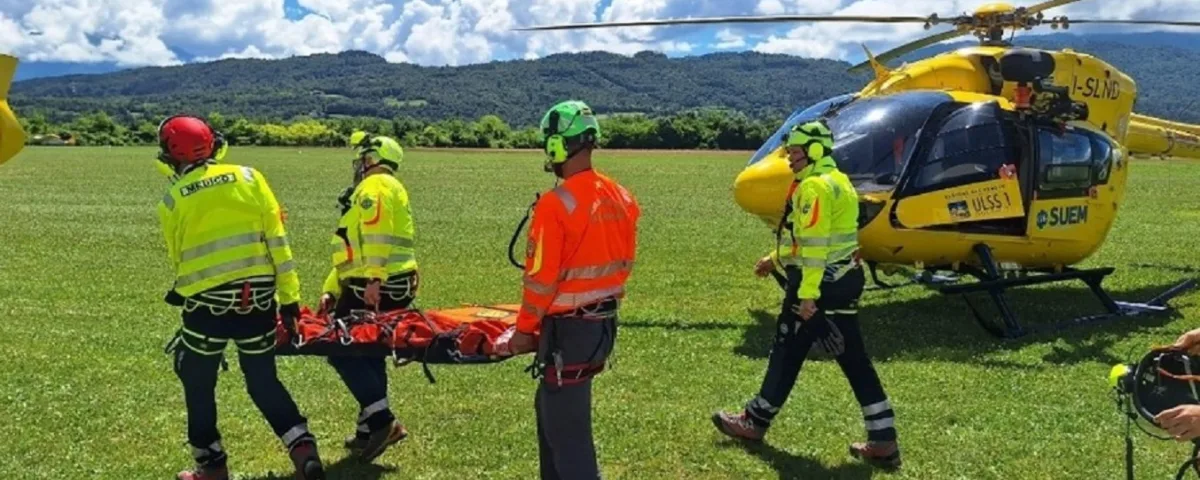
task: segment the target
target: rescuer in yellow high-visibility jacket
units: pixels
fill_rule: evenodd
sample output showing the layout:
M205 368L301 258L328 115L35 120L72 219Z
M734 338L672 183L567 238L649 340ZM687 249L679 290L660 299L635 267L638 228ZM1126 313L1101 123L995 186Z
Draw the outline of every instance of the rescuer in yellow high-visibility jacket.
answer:
M785 143L796 179L788 210L790 217L781 221L780 235L785 244L757 262L755 270L761 277L771 271L773 263L782 264L787 275L785 298L777 323L775 344L771 352L766 374L758 395L739 413L718 412L711 418L720 431L730 436L758 440L762 438L790 394L805 359L816 341L836 359L850 383L862 410L868 441L849 446L852 454L880 467L891 469L900 465L893 411L875 370L866 352L857 317L858 302L864 288L865 278L858 254L858 195L848 177L838 169L833 155L833 132L820 120L794 126Z
M356 132L351 137L351 145L357 149L354 171L356 184L343 193L340 200L342 214L336 233L332 237L332 268L324 283L320 310L341 318L356 310L368 309L386 311L409 307L415 299L418 287L417 265L414 241L415 228L407 191L394 174L403 158L403 150L393 138ZM344 440L346 448L358 452L363 460L370 461L382 454L386 448L408 436L406 430L388 407L386 358L359 356L329 356L328 361L339 374L360 405L356 434Z
M176 274L173 286L166 301L182 308L182 327L173 342L174 368L183 385L188 418L188 438L197 467L179 474L182 480L226 479L228 473L216 421L215 389L219 365L228 340L235 340L249 395L289 452L300 479L324 478L315 439L289 393L277 378L274 352L277 307L286 325L293 325L299 315L300 285L278 203L263 174L251 167L215 163L225 152L224 140L204 121L195 117L177 116L166 119L159 127L160 167L174 182L157 207L169 258Z

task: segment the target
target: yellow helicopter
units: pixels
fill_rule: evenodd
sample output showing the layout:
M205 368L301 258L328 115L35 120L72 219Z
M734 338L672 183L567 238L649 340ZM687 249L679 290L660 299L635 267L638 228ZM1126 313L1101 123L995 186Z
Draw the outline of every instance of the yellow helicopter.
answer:
M23 149L26 140L24 131L15 115L10 108L7 102L7 97L18 63L18 59L12 56L0 54L0 166L13 158Z
M1068 49L1057 51L1015 47L1004 38L1007 32L1042 26L1069 28L1071 24L1141 24L1200 26L1200 22L1091 20L1046 17L1043 11L1080 0L1053 0L1026 7L990 2L970 14L941 17L806 16L802 15L727 17L556 25L521 29L544 30L688 24L755 23L788 21L894 23L923 23L926 29L947 23L955 28L904 45L860 63L850 70L873 69L875 78L861 89L795 111L752 157L733 185L737 205L774 227L780 223L792 175L780 141L795 124L824 117L835 134L834 158L860 191L860 250L877 285L889 287L878 279L876 268L895 271L911 266L924 272L914 278L946 294L988 291L997 305L1003 324L984 320L967 301L980 325L999 337L1016 337L1032 332L1018 322L1004 295L1006 288L1076 279L1085 282L1106 308L1108 313L1066 322L1071 324L1165 310L1165 301L1195 284L1188 280L1147 303L1115 302L1100 285L1113 268L1078 269L1070 267L1093 255L1106 239L1126 190L1132 154L1200 158L1200 127L1134 114L1138 91L1134 79L1097 57ZM974 33L981 44L890 68L882 63L935 43ZM974 276L979 282L957 284L957 275L936 275L946 270Z

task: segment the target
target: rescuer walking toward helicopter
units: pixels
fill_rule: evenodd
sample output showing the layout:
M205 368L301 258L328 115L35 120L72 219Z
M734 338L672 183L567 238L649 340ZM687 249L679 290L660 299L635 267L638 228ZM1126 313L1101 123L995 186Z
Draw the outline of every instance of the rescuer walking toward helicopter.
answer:
M541 125L548 159L545 168L563 180L563 184L541 196L534 206L528 237L522 304L519 310L515 333L510 340L498 341L497 350L514 354L536 350L535 373L541 377L535 398L541 479L600 479L592 433L591 408L592 378L603 370L616 341L618 308L635 260L637 222L640 216L640 205L622 185L592 169L591 156L601 131L591 109L581 101L567 101L554 106L543 118Z
M848 380L861 407L869 441L850 445L850 454L887 469L899 467L901 462L892 408L865 349L857 317L858 302L864 288L865 278L858 254L858 196L848 177L839 170L833 157L833 136L825 122L814 121L795 126L786 138L786 147L795 179L792 187L795 193L781 222L779 235L786 230L791 245L781 246L758 262L755 268L756 275L764 276L771 271L775 262L782 264L787 275L785 298L777 322L775 341L760 392L737 414L718 412L711 419L720 431L732 437L760 441L790 394L803 364L814 342L819 342L827 352L833 354Z

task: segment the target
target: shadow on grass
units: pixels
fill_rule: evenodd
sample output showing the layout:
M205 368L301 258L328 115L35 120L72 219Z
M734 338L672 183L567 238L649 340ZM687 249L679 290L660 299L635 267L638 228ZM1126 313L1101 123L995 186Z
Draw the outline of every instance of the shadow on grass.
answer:
M1037 330L1059 321L1104 312L1103 307L1087 287L1064 284L1052 287L1011 289L1006 295L1019 323L1032 333L1013 339L1003 339L992 336L979 325L961 295L949 296L930 291L920 298L870 305L861 309L859 316L869 353L873 359L933 360L975 364L992 367L1030 369L1038 366L981 357L981 353L1018 350L1031 344L1050 344L1052 350L1043 356L1043 362L1061 365L1089 362L1112 364L1127 361L1106 351L1126 336L1147 329L1160 327L1180 317L1178 300L1173 300L1167 312L1134 316L1114 317L1100 322L1059 329ZM774 340L777 311L748 310L752 323L717 322L692 325L665 324L652 322L623 322L622 328L660 328L684 330L743 330L743 343L733 349L735 354L755 359L767 359ZM1108 292L1116 301L1145 302L1180 283L1181 279L1163 279L1158 284L1131 290L1112 289ZM986 292L968 294L970 301L986 320L1001 324L998 310ZM890 295L889 291L875 291L864 294L866 298ZM813 353L813 360L819 361L830 358L822 353ZM1175 333L1162 341L1174 341Z
M325 464L326 480L379 480L384 474L396 472L396 468L364 463L355 456L347 456L331 464ZM264 476L254 476L250 477L236 476L239 480L292 480L296 478L294 472L289 471L284 474L270 473Z
M756 456L777 471L779 480L806 479L828 479L832 478L841 479L870 479L875 471L871 466L860 463L850 463L840 465L832 469L815 460L782 450L766 442L759 443L753 442L743 442L735 440L726 440L718 443L718 447L725 448L741 448L747 452Z

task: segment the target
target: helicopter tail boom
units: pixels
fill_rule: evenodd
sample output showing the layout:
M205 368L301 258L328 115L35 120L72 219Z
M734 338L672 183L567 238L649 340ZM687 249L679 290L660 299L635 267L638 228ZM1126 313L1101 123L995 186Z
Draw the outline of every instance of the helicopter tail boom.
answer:
M1147 155L1191 159L1200 159L1200 126L1180 123L1142 115L1134 114L1131 120L1126 142L1132 155Z

